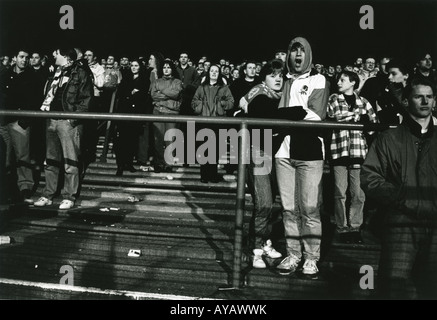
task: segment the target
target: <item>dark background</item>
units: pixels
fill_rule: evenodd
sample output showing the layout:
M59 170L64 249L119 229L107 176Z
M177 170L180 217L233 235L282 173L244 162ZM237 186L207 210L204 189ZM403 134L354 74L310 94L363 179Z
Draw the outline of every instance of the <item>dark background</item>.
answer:
M286 48L292 38L299 35L308 38L313 48L313 62L327 64L352 63L356 57L389 55L401 57L412 61L421 50L436 52L437 41L437 1L432 0L426 1L323 1L265 0L259 1L243 0L231 1L199 0L195 1L175 0L126 0L120 1L96 0L46 1L0 0L0 55L11 54L21 46L50 53L58 46L63 45L86 48L91 46L103 57L112 51L117 56L125 52L131 56L146 55L152 51L162 51L166 57L177 58L180 51L185 50L196 63L203 54L215 61L224 57L235 63L248 59L267 60L272 58L276 49ZM374 10L374 30L362 30L358 24L362 16L359 12L361 5L371 5ZM74 30L62 30L58 24L63 15L58 11L66 3L74 8Z

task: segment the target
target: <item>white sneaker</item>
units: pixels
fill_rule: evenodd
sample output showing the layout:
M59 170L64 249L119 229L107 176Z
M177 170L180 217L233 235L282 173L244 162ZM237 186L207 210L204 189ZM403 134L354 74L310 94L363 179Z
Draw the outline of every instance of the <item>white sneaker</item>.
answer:
M45 197L41 197L37 200L39 201L34 202L34 206L41 207L45 206L52 205L53 201Z
M254 249L253 251L254 255L253 260L253 268L262 269L266 268L267 267L263 259L262 260L263 250L261 249Z
M292 273L295 272L299 264L300 260L297 256L296 256L292 254L286 257L285 257L277 267L278 271L279 269L280 274L287 275Z
M309 260L305 260L302 271L303 274L312 275L317 274L319 271L317 267L317 262L316 260L308 259Z
M154 171L154 168L151 166L140 166L140 170L144 172L149 172Z
M273 248L271 240L269 240L271 239L267 240L264 247L263 248L264 255L265 255L270 258L274 259L281 258L282 256L282 254Z
M63 201L62 199L61 205L60 203L59 209L70 209L74 206L74 202L70 200L66 199L64 199Z

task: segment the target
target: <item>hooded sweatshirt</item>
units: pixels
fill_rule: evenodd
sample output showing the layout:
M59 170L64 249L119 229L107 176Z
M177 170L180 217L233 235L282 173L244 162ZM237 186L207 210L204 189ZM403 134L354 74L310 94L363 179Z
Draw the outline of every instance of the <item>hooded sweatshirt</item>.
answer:
M312 52L310 44L305 38L299 37L292 39L288 47L286 62L286 66L288 70L288 80L284 82L283 94L278 108L291 108L301 106L307 114L301 120L321 121L326 118L327 105L329 96L329 84L324 76L311 70L312 60ZM289 132L275 156L277 158L288 158L307 161L324 159L324 148L322 135L320 129L302 129L290 128ZM291 49L296 42L303 46L305 54L302 67L302 71L298 72L294 70L290 62Z

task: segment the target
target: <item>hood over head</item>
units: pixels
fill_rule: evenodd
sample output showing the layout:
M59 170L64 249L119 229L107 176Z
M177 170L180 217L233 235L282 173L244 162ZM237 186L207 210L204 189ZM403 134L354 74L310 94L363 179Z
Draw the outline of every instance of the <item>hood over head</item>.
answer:
M290 74L303 74L308 72L311 70L312 60L312 51L311 47L309 43L305 38L301 37L297 37L293 39L292 39L288 47L286 62L287 69ZM305 58L303 62L302 71L298 72L292 68L290 61L291 48L292 48L295 43L298 43L302 45L304 49L305 53Z

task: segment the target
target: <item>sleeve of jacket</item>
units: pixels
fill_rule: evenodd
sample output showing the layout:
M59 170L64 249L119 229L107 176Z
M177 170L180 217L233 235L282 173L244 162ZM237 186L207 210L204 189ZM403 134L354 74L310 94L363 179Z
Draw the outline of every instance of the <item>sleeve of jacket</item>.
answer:
M248 106L248 109L247 116L251 118L275 118L277 117L276 112L276 110L266 110L266 103L268 103L268 97L264 95L260 95L256 97L255 97Z
M202 113L203 103L203 97L204 99L202 92L202 86L199 86L196 91L193 97L191 104L192 109L194 113L194 114L199 115Z
M104 69L102 68L98 68L97 70L97 74L94 75L94 86L98 88L98 89L102 89L104 84Z
M389 205L395 203L399 190L393 183L387 181L389 162L387 147L389 143L384 135L380 135L373 143L367 155L361 170L360 181L361 179L361 187L368 198L373 200L382 205Z
M230 110L233 108L234 104L234 99L230 90L228 86L224 86L223 88L224 88L223 96L221 97L221 101L220 103L223 109L226 110Z
M201 78L197 71L195 70L193 73L191 84L190 84L186 87L190 87L189 91L190 90L194 90L193 91L200 85Z
M81 74L81 80L82 80L79 87L77 106L77 111L80 112L87 112L89 109L93 96L93 75L89 73L87 73L84 69L80 70Z
M179 100L180 96L181 98L181 93L183 89L183 82L178 79L174 79L171 85L163 90L162 93L172 100Z
M320 119L320 120L324 120L326 117L328 103L329 93L329 85L327 79L322 75L318 75L315 83L315 87L308 99L308 108L314 112ZM307 120L312 120L311 118Z
M159 91L157 86L157 82L159 81L155 81L151 86L151 88L150 95L153 101L161 101L166 100L166 97L161 92L157 92Z

